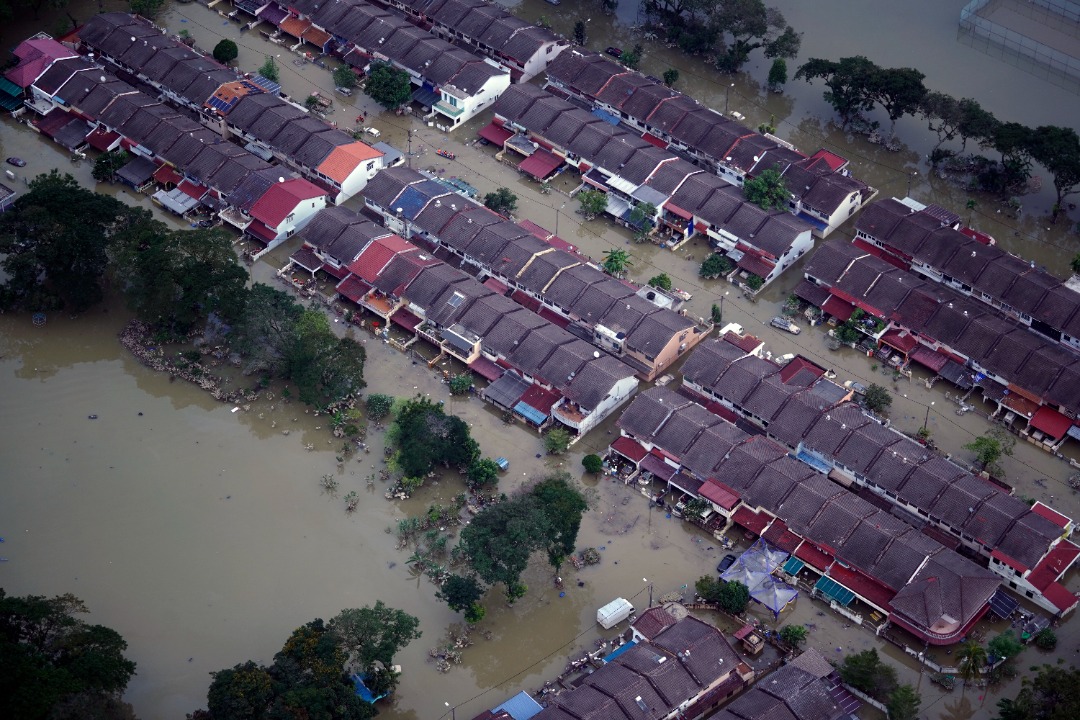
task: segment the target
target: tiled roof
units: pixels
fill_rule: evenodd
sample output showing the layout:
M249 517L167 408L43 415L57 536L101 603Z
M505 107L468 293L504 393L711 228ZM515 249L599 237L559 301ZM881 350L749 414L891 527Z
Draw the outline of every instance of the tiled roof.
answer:
M295 178L286 181L273 184L252 207L250 213L252 217L272 228L279 227L286 217L295 211L300 202L325 197L325 191L302 178Z
M335 147L315 170L339 183L344 182L356 170L366 162L381 157L383 153L361 142L353 142Z

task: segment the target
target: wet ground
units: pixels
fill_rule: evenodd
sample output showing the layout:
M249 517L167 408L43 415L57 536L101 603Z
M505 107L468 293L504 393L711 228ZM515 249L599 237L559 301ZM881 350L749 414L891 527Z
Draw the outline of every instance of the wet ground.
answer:
M560 598L539 558L526 577L531 592L511 610L492 597L485 621L462 665L442 676L427 661L427 651L457 617L434 599L431 584L411 573L385 528L461 491L453 478L424 489L407 503L389 503L365 485L379 447L339 473L323 420L306 415L299 406L264 401L236 414L192 388L141 368L115 341L126 312L114 304L74 320L57 316L35 329L26 316L0 316L0 387L4 388L5 412L0 420L0 453L5 459L0 525L7 562L0 567L0 584L12 593L77 593L94 609L93 619L120 630L140 668L127 696L143 718L174 718L203 704L209 672L251 658L268 662L293 626L379 599L419 616L424 635L399 657L405 671L401 688L384 713L391 718L436 718L456 704L468 718L521 688L536 689L598 640L595 608L620 595L643 607L649 592L687 591L725 555L712 538L650 507L635 490L607 480L584 480L596 489L597 506L582 525L581 546L603 547L601 565L565 574L566 595ZM358 94L348 100L335 96L335 120L350 127L360 107L392 146L407 150L406 129L415 128L413 166L463 178L484 192L506 185L519 195L519 216L547 226L595 257L611 246L628 247L634 256L633 277L642 281L662 271L691 293L690 314L703 316L725 291L724 316L765 339L772 353L799 352L837 371L840 379L890 383L854 352L828 352L820 328L792 337L764 325L798 279L798 267L753 303L718 282L701 282L695 272L707 248L691 243L677 254L628 243L625 233L602 220L585 223L564 195L539 195L537 186L495 160L491 148L469 147L486 116L448 136L406 119L378 113L370 100ZM512 460L504 486L551 466L535 433L504 424L477 400L451 400L437 376L378 341L367 340L369 386L400 395L431 394L468 420L486 455ZM997 696L981 698L982 690L942 694L896 651L801 596L779 622L812 622L810 644L831 656L876 645L897 663L906 682L919 683L928 717L989 717ZM176 5L162 18L171 32L188 28L202 47L212 47L220 33L240 42L240 67L254 70L268 53L281 53L282 84L292 95L333 91L329 72L312 64L295 65L286 52L197 5ZM964 459L963 445L989 426L973 413L957 418L941 383L930 392L919 382L901 381L894 389L893 422L910 432L923 424L929 402L928 426L941 449ZM1005 464L1008 479L1024 495L1046 499L1075 518L1080 506L1065 484L1067 466L1030 446L1020 444ZM821 123L803 120L779 133L808 150L825 140L845 142L860 174L880 172L883 194L899 194L907 182L894 168L917 162L918 152L890 154L856 139L816 135ZM73 165L67 155L21 126L6 120L0 127L0 150L29 160L16 181L56 166L90 185L89 163ZM1062 230L1038 231L1029 213L1017 228L977 222L1011 248L1046 262L1065 255L1042 242L1072 243ZM777 103L790 105L784 119L809 113L814 87L793 98L766 97L741 75L736 85L749 119L762 122ZM715 74L687 66L684 58L649 49L646 71L684 62L685 90L716 105L723 102ZM320 494L317 483L323 473L339 474L342 494L353 488L366 499L354 516L346 517L342 503ZM632 45L626 8L619 10L623 25L604 22L590 30L590 46ZM967 195L920 177L911 188L917 198L963 208ZM611 420L577 445L564 466L577 474L582 453L603 450L615 433ZM1070 95L1051 108L1023 105L1023 122L1046 122L1076 101ZM1080 641L1075 620L1062 627L1059 656L1071 658ZM1019 98L1036 91L1037 82L1022 74L1022 83L995 71ZM804 39L804 53L833 54L824 33ZM292 248L274 253L255 270L267 278ZM1030 648L1018 662L1022 670L1052 657ZM812 20L789 1L788 20L801 29ZM945 15L925 2L907 4L937 22ZM554 22L573 25L573 11L564 2ZM887 32L867 21L867 43ZM553 7L527 0L522 15ZM453 163L435 156L438 147L458 153ZM983 95L938 85L956 94ZM908 10L887 11L908 19Z

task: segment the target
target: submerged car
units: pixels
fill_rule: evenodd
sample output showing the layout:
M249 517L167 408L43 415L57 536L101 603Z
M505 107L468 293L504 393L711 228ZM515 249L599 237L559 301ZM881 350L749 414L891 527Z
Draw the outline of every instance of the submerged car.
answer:
M23 159L16 157L8 157L5 161L9 164L16 167L25 167L27 163Z
M717 572L722 573L726 571L736 560L736 556L732 554L728 554L720 562L717 567Z
M612 46L606 48L605 52L610 55L616 58L620 58L623 53L622 49Z

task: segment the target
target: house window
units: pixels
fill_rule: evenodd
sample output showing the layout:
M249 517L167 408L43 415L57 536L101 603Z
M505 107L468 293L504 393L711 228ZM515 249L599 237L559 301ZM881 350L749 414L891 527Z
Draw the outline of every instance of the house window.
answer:
M292 222L294 219L294 215L295 214L291 213L286 217L286 221L288 222Z
M375 162L373 161L372 161L367 164L366 168L369 172L370 171L374 169Z

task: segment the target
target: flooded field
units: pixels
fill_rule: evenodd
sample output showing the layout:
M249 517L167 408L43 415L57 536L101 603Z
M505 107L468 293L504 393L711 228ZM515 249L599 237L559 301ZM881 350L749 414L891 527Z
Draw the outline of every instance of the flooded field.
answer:
M605 480L583 479L596 493L596 506L583 523L580 545L602 548L601 565L565 574L566 594L561 598L539 557L525 578L530 594L511 609L494 597L462 665L443 675L429 662L428 651L459 618L434 598L431 583L411 571L386 528L461 491L454 477L426 487L408 502L390 503L364 479L379 468L381 439L372 437L373 452L338 469L326 426L299 406L265 399L236 414L194 388L144 369L125 352L115 338L128 316L116 303L76 319L53 316L39 329L25 316L0 316L0 379L5 411L0 418L1 491L0 534L6 538L0 583L9 593L74 593L86 600L96 620L122 632L140 669L126 696L142 719L176 718L204 704L209 672L252 658L267 663L292 629L305 621L382 599L419 617L424 635L399 656L405 676L384 717L427 720L447 714L447 702L469 718L521 689L536 689L599 639L594 610L619 595L644 608L649 593L686 592L726 554L712 538L648 505L635 488ZM1077 116L1078 98L1042 88L1037 79L955 43L955 23L962 3L912 2L881 10L830 0L812 4L778 1L789 21L805 33L802 56L864 53L883 64L918 64L907 49L921 38L934 37L933 52L918 51L929 86L976 98L999 115L1037 126ZM839 380L885 383L893 392L892 422L911 432L926 422L938 446L962 461L970 457L961 447L989 427L975 412L958 418L942 383L927 391L920 377L893 385L859 354L827 351L820 327L793 338L765 325L799 278L797 266L753 303L722 283L699 281L696 269L708 249L690 243L677 254L634 244L632 276L641 282L662 271L694 296L689 313L703 316L723 297L725 318L762 337L772 353L798 352L837 371ZM407 151L412 128L412 166L468 181L483 193L505 185L519 195L519 215L550 228L594 257L630 238L606 221L584 222L565 195L540 195L537 186L472 142L486 115L448 136L411 119L382 113L360 93L337 97L330 119L350 128L361 111L391 145ZM783 135L808 151L823 144L853 159L854 171L889 195L903 194L913 169L912 195L921 200L963 209L969 194L925 173L926 132L911 118L897 127L911 147L896 154L825 128L820 88L792 82L784 96L769 96L759 87L767 68L760 61L737 79L731 102L755 124L776 115ZM403 396L421 393L441 400L470 423L485 455L510 458L504 489L552 466L534 432L505 424L477 400L451 400L439 376L377 341L367 340L369 387ZM810 644L830 656L876 646L897 663L904 681L919 685L928 718L989 718L1000 693L1015 694L1015 683L986 696L981 689L945 693L925 680L903 654L802 596L778 622L812 623ZM278 53L284 88L294 96L333 90L329 73L196 4L175 4L160 19L172 33L185 28L204 49L226 36L239 42L241 69L253 70ZM998 222L997 206L982 198L972 220L1007 247L1061 272L1077 247L1063 221L1048 230L1035 215L1048 209L1044 190L1019 221ZM1007 479L1023 495L1043 499L1076 518L1080 504L1065 483L1068 466L1031 446L1019 445L1005 464ZM5 119L0 125L0 152L28 160L15 182L55 167L92 186L89 162L79 163L23 126ZM645 71L656 74L673 65L683 72L680 90L722 107L726 77L661 46L646 44ZM635 11L624 1L614 22L592 12L589 46L632 45ZM544 13L564 33L585 10L525 0L516 10L531 20ZM355 516L346 516L342 502L319 493L318 479L328 472L365 498ZM610 420L560 461L577 476L582 454L604 449L617 431ZM1060 629L1059 656L1071 660L1080 644L1080 624L1073 618ZM269 280L299 240L291 241L254 267L256 277ZM1019 661L1019 669L1055 658L1030 648ZM9 45L29 33L30 20L4 32ZM146 198L101 185L98 189L149 206ZM71 11L83 19L97 5L72 2ZM458 153L456 162L435 156L440 147ZM1003 628L983 623L988 638ZM1074 571L1067 584L1080 590Z

